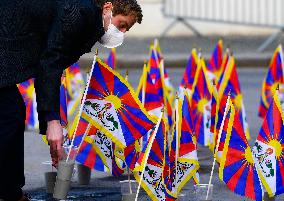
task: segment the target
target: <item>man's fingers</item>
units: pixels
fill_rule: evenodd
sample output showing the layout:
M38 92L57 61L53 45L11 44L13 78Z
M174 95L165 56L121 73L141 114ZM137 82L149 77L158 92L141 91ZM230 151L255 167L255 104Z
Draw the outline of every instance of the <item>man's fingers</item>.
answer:
M56 149L58 160L62 160L64 157L64 153L62 145L62 142L60 141L58 142L57 143Z
M58 159L57 150L57 146L55 142L50 142L50 153L52 160L53 166L56 167L57 167Z

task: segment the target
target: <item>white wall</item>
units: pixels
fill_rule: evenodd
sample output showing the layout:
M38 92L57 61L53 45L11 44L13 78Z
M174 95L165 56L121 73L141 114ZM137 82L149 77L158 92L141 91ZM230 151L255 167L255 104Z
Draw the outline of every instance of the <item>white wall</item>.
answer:
M159 36L168 24L172 22L172 18L165 18L162 13L161 8L162 10L162 0L138 0L141 4L143 12L143 20L142 24L136 24L127 35L135 37L152 37ZM222 36L230 34L239 35L265 35L270 34L277 29L272 29L260 27L255 28L255 27L242 26L238 25L232 25L217 23L208 23L197 21L190 21L192 25L204 35L218 35ZM190 30L183 25L179 23L169 32L168 36L187 36L194 34Z

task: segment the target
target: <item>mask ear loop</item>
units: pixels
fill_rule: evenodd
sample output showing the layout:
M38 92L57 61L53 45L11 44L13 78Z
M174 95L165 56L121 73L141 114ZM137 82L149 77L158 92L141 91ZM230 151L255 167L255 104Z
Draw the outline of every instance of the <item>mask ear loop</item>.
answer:
M111 23L112 25L112 19L113 15L111 14L113 14L111 9L110 13L111 17L110 15L109 27Z
M111 9L110 13L111 17L110 15L109 26L112 22L112 11ZM104 21L104 16L102 16L102 20L103 28L105 24Z

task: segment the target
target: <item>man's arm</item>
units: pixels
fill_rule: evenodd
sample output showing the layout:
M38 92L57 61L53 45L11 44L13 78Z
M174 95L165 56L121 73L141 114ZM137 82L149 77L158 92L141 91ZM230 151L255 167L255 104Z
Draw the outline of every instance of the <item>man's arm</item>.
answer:
M46 130L47 139L49 143L51 156L53 161L53 165L57 165L58 160L62 157L63 152L62 150L63 136L60 121L56 118L49 119L50 114L59 114L60 108L60 92L61 78L63 70L73 63L77 61L82 53L79 48L77 51L74 47L78 47L82 30L84 33L85 19L78 5L66 1L64 5L59 5L58 7L57 14L54 19L49 31L46 47L41 56L40 63L35 81L36 94L40 125L40 132L44 134Z

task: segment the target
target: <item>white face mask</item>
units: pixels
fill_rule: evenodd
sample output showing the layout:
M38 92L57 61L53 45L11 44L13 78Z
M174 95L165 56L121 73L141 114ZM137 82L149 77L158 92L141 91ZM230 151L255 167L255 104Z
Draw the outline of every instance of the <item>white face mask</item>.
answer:
M120 31L119 30L118 28L111 23L112 18L112 14L111 12L111 16L109 25L107 30L104 35L103 35L99 41L99 43L103 46L107 48L114 48L121 45L123 43L124 37L124 33Z

